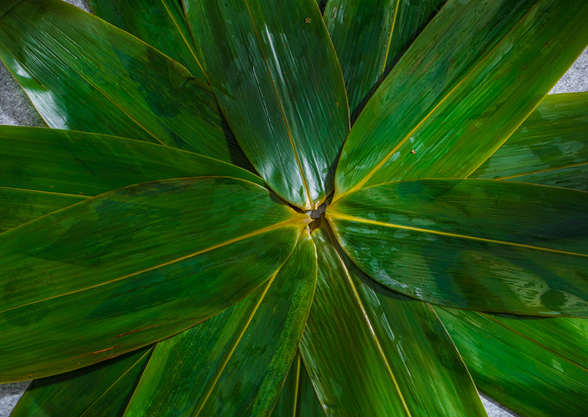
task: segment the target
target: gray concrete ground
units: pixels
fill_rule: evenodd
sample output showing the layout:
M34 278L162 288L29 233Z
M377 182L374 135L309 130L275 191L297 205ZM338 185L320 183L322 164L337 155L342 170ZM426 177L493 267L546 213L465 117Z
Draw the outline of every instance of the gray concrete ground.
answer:
M4 65L0 61L0 125L13 125L42 127L46 126L18 84L12 77ZM588 48L583 53L569 70L553 89L551 93L559 93L588 91ZM31 381L0 385L0 417L8 417L11 411L28 386ZM482 400L490 417L509 417L518 415L492 400L482 395ZM85 0L64 0L89 12L90 8Z

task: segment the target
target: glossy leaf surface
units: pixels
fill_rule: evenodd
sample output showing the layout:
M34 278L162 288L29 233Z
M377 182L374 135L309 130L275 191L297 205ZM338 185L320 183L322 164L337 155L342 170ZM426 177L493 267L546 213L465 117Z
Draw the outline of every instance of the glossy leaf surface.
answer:
M588 408L585 395L588 388L588 370L554 353L540 345L524 338L476 312L443 308L435 308L464 359L479 389L487 395L523 416L552 417L574 417L586 415ZM569 338L582 334L565 334ZM545 320L562 320L558 318Z
M573 176L574 173L585 172L588 167L588 93L549 94L536 109L504 144L468 178L484 178L551 185L584 190L588 189L587 176Z
M421 300L448 306L477 310L536 315L562 315L588 317L588 282L585 277L588 266L588 193L560 188L485 180L423 180L391 183L367 188L347 195L327 209L327 215L343 248L360 268L386 286Z
M176 416L269 416L276 401L301 337L311 304L316 283L316 250L308 232L303 230L294 252L273 278L241 301L215 317L183 333L158 344L125 414L127 417L164 415L169 417Z
M448 0L426 0L414 2L399 0L387 0L374 2L370 0L329 0L326 5L324 19L335 48L344 74L352 122L356 119L377 88L413 41L440 8Z
M420 35L371 100L355 124L342 152L337 172L335 201L347 192L366 186L400 180L423 178L466 178L493 153L522 123L588 44L588 29L584 19L588 12L588 3L582 0L563 2L557 0L523 1L501 0L450 0Z
M191 37L180 2L176 0L88 0L95 14L117 27L137 37L183 65L191 72L193 76L207 83L207 81L198 61Z
M204 176L225 176L239 178L262 185L264 181L249 172L229 164L193 153L140 141L82 132L7 126L0 126L0 193L2 204L0 208L0 233L51 212L81 201L88 197L133 184L170 178Z
M50 193L70 194L77 196L93 196L130 185L151 181L173 178L205 176L222 176L238 178L261 185L265 184L260 178L245 170L224 162L190 152L135 140L90 133L61 130L0 126L0 187L24 189Z
M364 274L336 249L323 227L312 231L319 256L317 286L314 301L301 344L300 350L318 396L328 416L407 416L414 415L486 416L485 412L470 376L451 340L430 306L395 293L380 285Z
M484 317L491 320L516 333L521 336L582 367L588 369L588 347L585 342L588 338L588 320L584 319L563 317L553 318L545 318L541 317L480 313Z
M137 351L78 370L52 377L34 380L17 404L11 415L13 417L24 417L37 416L52 417L75 416L85 417L96 416L120 416L124 411L149 359L152 351L150 346Z
M288 375L276 404L271 415L273 417L325 417L325 413L317 397L305 366L298 352L291 366Z
M210 87L205 82L196 79L181 65L136 38L77 8L59 0L23 0L4 15L0 29L0 57L26 91L35 106L50 127L103 133L143 140L192 151L218 159L245 166L247 162L223 120Z
M0 357L0 381L4 382L41 377L79 368L141 347L177 333L219 313L244 297L268 279L289 256L308 217L297 213L271 195L265 188L242 180L215 177L211 178L160 181L132 186L94 197L0 235L0 266L3 272L0 282L6 294L0 302L0 331L3 336L3 353Z
M279 8L270 0L240 0L228 2L217 0L183 0L187 17L202 64L222 109L241 147L259 173L276 193L291 204L306 210L318 207L333 190L333 179L337 157L349 128L349 115L343 79L336 55L315 0L304 0L282 3Z

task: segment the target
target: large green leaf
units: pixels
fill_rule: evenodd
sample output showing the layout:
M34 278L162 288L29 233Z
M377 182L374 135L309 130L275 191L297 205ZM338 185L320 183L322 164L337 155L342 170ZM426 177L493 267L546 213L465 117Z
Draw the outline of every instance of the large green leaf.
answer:
M443 308L435 308L459 350L470 370L478 388L486 394L523 416L534 417L575 417L588 415L588 403L585 398L588 387L588 370L550 350L550 346L543 346L512 331L476 312ZM587 333L562 332L558 335L568 340L578 337L585 339ZM543 319L556 322L563 319Z
M480 313L480 315L495 322L529 340L544 347L552 352L569 360L588 370L588 345L585 343L588 338L588 320L584 319L563 317L553 318L549 318L529 316L517 316L513 315Z
M249 172L227 163L189 152L140 141L90 133L81 132L7 126L0 126L0 198L2 202L0 209L0 233L46 214L107 191L134 184L170 178L205 176L225 176L239 178L262 185L264 181Z
M303 230L294 252L272 279L241 301L210 320L183 333L158 344L125 414L129 417L146 416L269 416L296 352L310 308L316 283L316 249L308 232Z
M50 127L103 133L143 140L192 151L218 159L246 166L247 162L223 120L211 89L205 82L195 79L186 68L155 49L100 19L60 0L23 0L4 15L0 27L0 57L25 90L38 110Z
M352 122L356 119L377 88L408 47L447 0L425 0L421 1L389 0L378 1L366 0L329 0L326 5L324 19L339 59L345 80Z
M472 174L468 178L486 178L551 185L584 190L588 189L586 172L588 168L588 93L548 95L530 116L500 148Z
M318 253L318 274L315 298L300 347L301 353L320 400L328 416L411 416L430 415L455 416L485 416L486 414L471 378L455 347L430 305L397 294L380 285L364 274L337 249L326 232L326 228L322 227L314 230L313 235Z
M72 195L33 191L29 190L13 189L0 187L0 234L37 218L87 199L88 197Z
M464 178L476 170L522 123L588 44L588 26L584 23L588 10L588 2L581 0L566 1L554 0L449 0L413 44L370 101L355 124L342 152L336 176L336 200L344 194L362 187L403 179L434 178Z
M52 377L35 380L21 398L10 417L21 417L40 416L47 417L82 416L86 417L95 416L117 416L122 415L140 378L152 352L152 346L78 370Z
M41 377L79 368L141 347L184 330L226 309L270 278L294 249L301 228L310 220L306 215L298 214L261 186L242 180L212 177L161 181L132 186L97 196L0 235L0 287L4 288L4 296L0 301L0 331L2 338L0 361L0 381L4 382Z
M336 55L315 0L303 0L281 3L279 7L271 0L237 0L228 2L217 0L184 0L187 18L203 66L225 115L243 150L257 170L273 190L285 200L305 210L313 209L320 205L333 190L333 178L338 154L349 130L349 115L344 83Z
M343 248L360 268L386 286L421 300L448 306L485 311L506 312L518 314L588 316L588 193L561 188L486 180L418 180L385 184L366 188L349 194L327 209L327 215Z
M95 14L112 24L132 34L182 64L197 78L206 82L206 78L198 61L180 1L173 0L88 0Z
M291 366L288 375L276 404L271 415L273 417L325 417L325 413L317 397L309 377L308 372L298 352Z

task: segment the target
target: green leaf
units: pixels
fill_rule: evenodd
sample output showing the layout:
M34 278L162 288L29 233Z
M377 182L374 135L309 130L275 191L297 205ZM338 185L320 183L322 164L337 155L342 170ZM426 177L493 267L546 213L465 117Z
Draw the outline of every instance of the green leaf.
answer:
M416 40L373 97L355 124L342 152L336 179L335 201L346 193L367 186L399 180L426 178L464 178L477 169L522 123L588 44L588 27L585 23L588 5L584 0L563 1L557 0L450 0Z
M0 126L0 187L85 196L93 196L115 189L139 183L172 178L206 176L223 176L237 178L263 186L263 179L243 169L227 163L194 153L141 141L105 135L74 131L13 126Z
M364 274L334 246L325 228L314 229L313 235L318 253L318 267L317 290L300 348L301 353L318 396L328 416L410 416L431 415L454 416L487 416L472 380L454 345L430 305L402 296L383 287Z
M137 351L78 370L52 377L35 380L20 399L12 413L11 417L24 417L37 416L52 417L75 416L117 416L123 413L150 357L152 350L151 346Z
M210 320L183 333L158 344L125 414L129 417L162 415L169 416L209 416L216 415L239 416L269 416L296 352L310 308L316 283L316 249L308 232L304 230L292 255L272 279L241 301Z
M276 404L271 415L273 417L325 417L325 413L317 397L305 366L301 358L299 353L297 353L291 366L288 375Z
M366 188L349 194L328 208L326 214L343 248L362 270L386 286L421 300L459 308L519 314L546 315L588 316L588 284L586 271L588 267L588 193L561 188L487 180L421 180L391 183Z
M483 315L476 312L436 307L436 310L458 348L479 389L492 398L508 407L522 416L545 417L574 417L586 415L588 411L586 396L588 388L588 370L551 351L549 346L544 346L523 337ZM586 337L585 331L576 333L563 331L559 334L567 340ZM557 323L565 319L549 318L544 320Z
M588 320L584 319L562 317L554 318L550 318L527 316L520 316L501 314L494 314L480 313L480 315L495 322L525 338L582 367L588 369L588 345L584 342L588 337Z
M0 332L3 338L0 359L0 381L5 382L42 377L79 368L144 346L189 328L219 313L244 297L272 276L294 249L300 230L310 219L295 212L262 187L242 180L212 177L161 181L132 186L94 197L0 235L0 287L4 288L4 296L0 301Z
M50 127L102 133L142 140L192 151L221 160L247 167L247 162L223 120L210 87L205 82L195 79L184 67L153 48L102 20L60 0L23 0L4 15L0 29L0 57L28 94L37 109Z
M13 189L0 187L0 200L2 203L0 206L0 234L28 222L52 212L56 211L87 199L85 196L67 195L29 190Z
M227 119L241 147L257 170L274 192L288 202L305 210L313 209L319 206L333 190L333 180L337 156L349 130L349 115L344 83L336 55L315 0L302 0L280 4L267 0L239 0L227 2L218 0L184 0L187 18L202 64Z
M206 78L198 61L191 37L180 2L172 0L88 0L95 14L101 18L135 36L182 64L198 79L207 82Z
M583 190L588 190L587 175L577 175L586 173L588 166L588 93L553 94L547 96L530 116L502 146L468 178L485 178L559 186Z
M265 184L260 178L233 165L189 152L140 141L82 132L7 126L0 126L0 198L2 202L0 209L0 233L44 215L101 193L139 183L170 178L205 176L225 176L239 178L261 185Z
M324 19L334 45L344 75L352 121L357 118L368 101L389 72L413 41L447 0L426 0L414 2L402 0L387 0L375 2L371 0L329 0L326 5Z

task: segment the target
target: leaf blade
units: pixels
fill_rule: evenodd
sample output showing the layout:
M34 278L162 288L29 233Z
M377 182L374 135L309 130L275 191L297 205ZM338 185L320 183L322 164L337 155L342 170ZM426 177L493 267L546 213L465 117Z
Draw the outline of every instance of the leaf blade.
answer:
M588 371L503 327L476 312L435 307L468 366L477 385L484 393L522 415L555 416L570 417L585 414L587 407L584 398ZM544 320L559 320L556 318ZM568 338L574 335L566 334Z
M57 0L23 0L5 15L0 30L0 57L23 87L38 110L50 127L116 135L189 150L225 161L247 166L247 162L223 120L210 87L204 82L196 79L181 65L155 49L100 19L64 2ZM104 43L95 43L96 38L104 39Z
M267 190L245 181L227 178L206 178L154 182L125 188L93 198L3 234L0 246L3 262L2 282L9 294L0 303L0 327L4 336L1 381L8 381L45 376L78 368L149 344L189 328L229 307L268 279L290 254L306 218L282 204L274 202ZM42 336L46 344L33 343Z
M191 37L180 3L168 0L151 0L138 2L126 1L98 0L88 0L96 15L123 30L132 34L165 54L171 58L183 64L194 76L207 83L206 78L199 63L191 39Z
M580 21L586 10L584 1L565 5L554 0L544 0L528 2L512 2L508 1L448 2L409 50L398 67L394 69L354 126L343 150L336 179L335 201L346 193L363 187L392 181L421 178L463 178L468 176L511 135L574 61L588 43L588 32ZM471 46L461 39L464 31L466 38L474 36L474 47L463 57L454 55ZM438 74L444 74L433 90L425 86ZM362 160L363 164L357 168L356 160ZM491 24L490 35L485 26Z
M588 288L582 275L588 261L584 215L588 194L578 191L519 183L484 180L422 180L391 183L367 188L348 195L329 207L326 214L344 249L364 271L388 287L424 301L460 308L531 315L560 315L585 317L587 313Z
M586 187L581 175L576 181L572 174L585 171L588 160L588 154L585 137L588 130L588 120L586 116L588 108L588 93L552 94L547 96L530 116L504 144L468 178L481 178L564 186L585 191Z
M364 415L486 415L478 395L463 363L440 322L428 305L406 298L380 286L360 271L334 247L323 225L312 232L317 245L319 260L319 269L315 299L302 341L300 351L309 372L310 377L327 415L349 416ZM435 384L431 383L430 375L436 375ZM334 320L345 325L332 326Z
M420 32L447 0L428 0L416 3L397 0L390 0L375 3L361 0L332 0L327 3L324 14L324 18L340 62L345 79L347 92L350 103L351 122L355 121L372 95L393 67Z
M202 64L225 115L243 150L271 188L286 201L305 210L314 209L323 202L333 188L334 163L349 129L349 118L343 79L334 51L315 0L307 0L286 4L279 8L264 0L243 0L227 3L210 0L200 2L185 0L184 4L188 21Z
M147 363L153 347L146 348L85 368L60 375L36 380L32 383L17 404L12 413L13 417L37 415L42 415L48 417L55 417L67 415L118 415L117 412L124 411L131 394Z
M159 343L125 414L130 417L164 414L170 416L223 414L228 415L269 415L296 351L310 307L316 279L316 251L308 233L303 231L297 246L291 256L273 278L242 301L210 320L178 336Z

